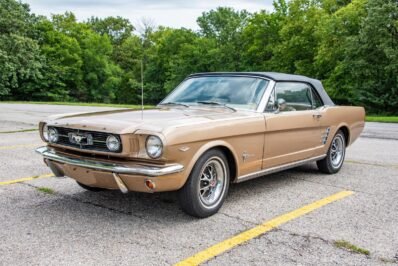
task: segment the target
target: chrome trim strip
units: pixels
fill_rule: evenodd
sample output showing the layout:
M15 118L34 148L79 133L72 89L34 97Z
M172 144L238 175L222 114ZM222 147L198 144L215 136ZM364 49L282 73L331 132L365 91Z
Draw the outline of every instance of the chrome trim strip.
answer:
M85 159L80 159L74 158L64 155L57 154L54 150L46 146L35 149L36 152L42 155L46 159L62 163L83 167L93 169L105 171L120 174L128 174L149 176L153 177L166 175L176 173L183 171L184 166L180 164L170 164L163 167L155 166L138 165L133 167L110 163L105 162L101 162Z
M275 81L271 80L269 80L269 83L265 91L256 111L259 113L264 113L266 106L268 102L270 96L273 91L274 87L276 83Z
M260 170L260 171L241 176L237 178L236 183L238 183L252 179L265 175L266 175L296 167L307 163L315 161L320 160L326 157L326 153L324 155L313 157L298 161L289 163L282 165L277 166L266 169Z

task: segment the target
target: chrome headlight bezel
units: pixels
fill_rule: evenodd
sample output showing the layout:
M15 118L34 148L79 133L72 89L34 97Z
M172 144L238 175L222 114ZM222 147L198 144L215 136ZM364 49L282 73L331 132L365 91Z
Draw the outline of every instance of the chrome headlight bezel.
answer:
M161 138L155 135L148 135L146 139L145 146L146 152L149 157L153 159L157 159L161 157L163 153L163 146L164 146L162 141Z
M49 133L47 133L48 141L51 143L57 143L59 139L59 134L57 129L52 127L50 127L47 132Z
M48 142L49 141L48 134L48 128L47 124L44 124L42 128L42 136L44 140Z
M116 152L120 150L121 146L121 142L119 138L112 134L108 136L106 140L106 145L109 151L114 152Z

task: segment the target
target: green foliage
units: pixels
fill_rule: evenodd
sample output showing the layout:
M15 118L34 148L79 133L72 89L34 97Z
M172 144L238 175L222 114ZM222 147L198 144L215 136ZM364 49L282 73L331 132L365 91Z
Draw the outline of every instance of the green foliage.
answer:
M324 81L324 86L329 89L329 93L337 102L344 103L350 103L350 100L353 96L353 78L349 73L352 65L349 58L349 50L353 48L353 39L358 35L361 26L361 22L367 13L365 5L368 0L356 0L343 2L334 0L329 0L324 2L327 12L318 28L316 34L319 41L319 44L315 58L315 66L317 71L316 76Z
M372 0L367 3L367 7L368 13L362 22L359 34L353 39L350 51L349 58L352 65L350 73L354 81L354 97L353 102L365 104L370 112L376 112L381 110L385 113L390 114L397 113L398 101L398 2L395 0Z
M242 57L242 49L244 45L244 40L242 37L243 32L249 21L252 15L245 10L240 11L236 11L231 8L224 7L220 7L215 10L203 13L202 16L197 19L197 22L200 27L200 33L203 38L206 38L215 42L216 46L211 52L216 56L215 67L217 71L238 71L242 69L241 61Z
M12 95L22 99L28 99L33 91L38 88L38 83L41 77L44 59L40 53L40 48L36 40L32 39L30 34L34 32L33 24L35 17L30 14L28 5L19 3L12 0L1 0L0 3L0 99Z
M114 44L119 44L132 35L132 31L135 29L128 19L123 18L118 16L119 17L109 17L102 19L95 17L91 17L86 23L96 32L102 35L107 35Z
M34 16L30 14L30 10L28 4L23 4L19 2L12 0L0 0L0 35L11 34L17 34L21 35L26 36L28 35L32 28L32 24L34 20Z
M55 29L54 25L49 20L43 19L37 26L41 33L41 49L46 58L45 75L41 82L42 86L38 91L34 93L34 96L43 100L48 100L59 101L72 99L75 92L83 90L83 74L82 69L83 61L81 57L82 52L78 41L74 38L62 33Z
M370 113L389 114L398 114L398 2L394 0L274 0L274 12L260 11L255 13L223 7L203 13L197 20L200 29L196 32L185 28L175 29L160 26L156 29L144 20L137 36L135 28L128 20L120 17L92 18L79 23L73 13L56 14L49 18L32 15L28 5L14 0L0 0L0 99L21 100L90 102L139 104L141 100L141 66L143 71L145 103L156 104L188 75L195 72L220 71L274 71L301 74L320 79L336 103L364 105Z
M41 76L41 71L43 67L43 59L40 54L40 48L36 41L31 39L31 38L11 33L1 36L0 43L0 96L6 96L10 94L19 98L20 99L29 99L31 93L37 89Z

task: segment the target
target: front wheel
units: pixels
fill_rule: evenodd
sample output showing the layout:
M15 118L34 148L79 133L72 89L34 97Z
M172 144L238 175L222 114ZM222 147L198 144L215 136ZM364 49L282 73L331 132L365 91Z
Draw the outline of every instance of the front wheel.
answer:
M322 172L329 174L333 174L338 172L341 168L344 162L346 146L344 134L341 130L339 130L334 137L329 148L327 155L325 158L317 162L318 169Z
M179 202L183 210L190 215L201 218L205 218L214 214L220 209L225 199L228 192L230 178L230 174L227 159L223 152L217 149L213 149L208 151L198 159L187 181L178 194Z

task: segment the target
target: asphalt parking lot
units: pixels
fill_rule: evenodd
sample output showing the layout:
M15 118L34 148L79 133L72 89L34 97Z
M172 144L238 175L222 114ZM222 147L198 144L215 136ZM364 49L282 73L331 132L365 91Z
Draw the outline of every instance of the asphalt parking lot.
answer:
M41 118L56 113L103 110L108 108L14 104L0 104L0 265L31 265L171 265L182 261L217 244L228 245L228 239L267 222L342 191L352 191L352 194L289 220L283 224L215 256L208 252L209 259L205 264L216 265L393 265L398 263L398 124L367 123L363 136L347 150L346 161L341 171L334 175L325 175L318 172L315 163L231 186L228 198L219 213L207 219L197 219L186 215L178 207L175 193L150 194L136 193L123 194L117 191L89 192L79 187L72 179L51 177L49 168L45 167L40 156L35 154L34 148L43 145L36 131L3 133L8 132L33 129ZM363 251L356 252L351 248L342 248L338 244L344 241Z

